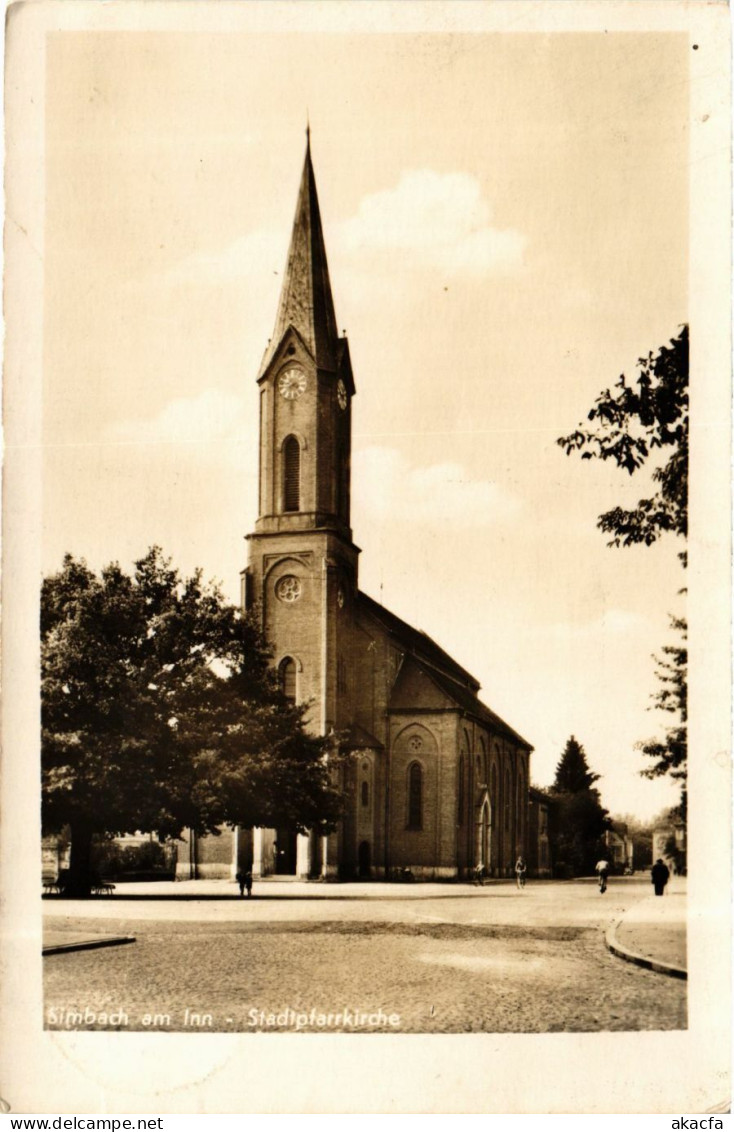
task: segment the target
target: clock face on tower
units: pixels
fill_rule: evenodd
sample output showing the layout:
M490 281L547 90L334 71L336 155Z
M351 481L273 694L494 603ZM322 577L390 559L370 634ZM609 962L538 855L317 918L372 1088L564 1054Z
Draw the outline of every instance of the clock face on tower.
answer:
M306 374L299 368L294 366L290 366L281 373L278 380L278 389L281 396L288 400L293 400L299 398L306 388L307 383Z
M343 381L340 378L337 384L337 397L339 406L342 410L346 409L347 403L347 392Z

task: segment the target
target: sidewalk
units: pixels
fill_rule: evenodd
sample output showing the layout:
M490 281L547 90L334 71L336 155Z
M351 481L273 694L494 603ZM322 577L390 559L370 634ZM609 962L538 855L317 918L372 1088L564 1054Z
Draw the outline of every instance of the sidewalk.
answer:
M636 903L608 930L606 940L608 948L618 957L664 974L687 979L686 918L686 887L684 878L674 878L662 898L651 895Z
M334 883L268 876L254 879L253 898L274 900L314 899L345 900L426 899L440 897L465 897L472 894L480 894L491 887L506 887L514 890L516 883L514 878L487 879L481 887L469 881L461 882L424 881L412 883L402 883L375 881ZM89 906L98 900L144 899L205 901L228 899L247 901L247 897L241 898L236 881L224 878L174 881L147 881L117 882L113 893L90 899ZM53 895L44 897L44 901L54 902L61 899Z

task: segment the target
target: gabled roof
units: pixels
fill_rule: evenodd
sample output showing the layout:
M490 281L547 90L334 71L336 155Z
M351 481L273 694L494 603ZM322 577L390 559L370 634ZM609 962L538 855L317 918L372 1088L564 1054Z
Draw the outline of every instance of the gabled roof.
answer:
M313 167L311 159L309 138L306 151L287 263L273 334L261 365L260 376L265 372L289 327L293 327L298 333L320 369L336 370L343 351L338 334Z
M432 678L453 701L465 712L486 725L492 730L501 734L529 750L533 749L529 743L490 709L480 701L473 691L436 672L430 674Z
M342 733L341 747L347 750L364 749L382 749L384 745L369 732L356 723L351 723Z
M405 651L412 656L426 674L446 696L464 712L483 723L496 732L503 735L529 750L533 749L530 744L477 698L480 683L426 634L413 628L360 590L357 600L363 609L383 625Z
M376 619L410 651L415 653L431 667L452 676L456 680L463 682L475 691L479 690L480 684L469 672L462 667L424 632L415 629L360 590L357 601L368 613Z

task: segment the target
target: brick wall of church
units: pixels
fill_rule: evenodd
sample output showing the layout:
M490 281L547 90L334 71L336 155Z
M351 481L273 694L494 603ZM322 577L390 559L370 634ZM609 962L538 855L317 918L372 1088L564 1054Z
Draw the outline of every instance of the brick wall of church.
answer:
M456 717L451 713L440 713L411 717L402 714L391 717L389 858L392 869L409 868L417 875L435 877L456 875L455 775L456 757ZM416 814L411 806L411 769L414 765L420 768L421 778L420 815Z

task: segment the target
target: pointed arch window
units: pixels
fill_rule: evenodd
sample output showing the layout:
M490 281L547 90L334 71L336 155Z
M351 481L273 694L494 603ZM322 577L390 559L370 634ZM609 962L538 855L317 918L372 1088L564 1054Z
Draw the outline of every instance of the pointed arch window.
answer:
M301 449L298 439L294 436L288 436L283 445L283 511L288 512L296 512L300 510Z
M415 830L422 830L423 776L423 770L419 762L413 762L408 769L408 829Z
M523 820L524 814L524 802L526 797L525 790L524 775L522 769L518 770L516 805L516 827L518 839L522 837L524 830L524 824Z
M297 669L295 660L291 657L286 657L281 662L278 668L278 674L280 687L285 697L290 703L295 704L296 700L296 683Z
M459 760L458 777L458 825L462 826L464 822L464 809L465 805L464 800L465 758L462 753Z

